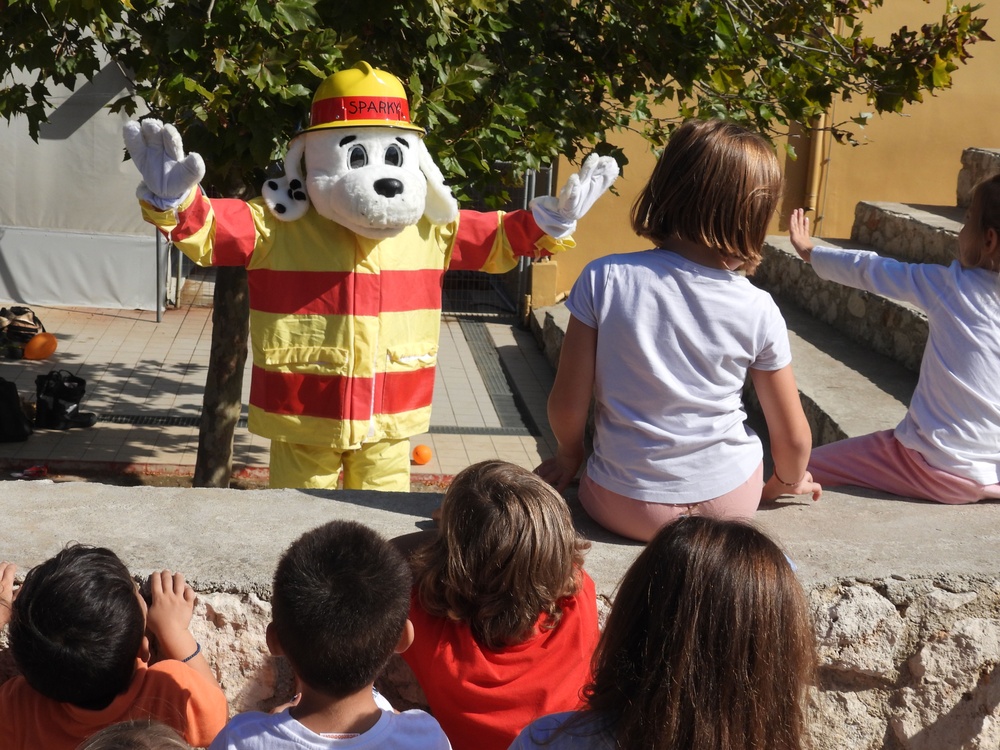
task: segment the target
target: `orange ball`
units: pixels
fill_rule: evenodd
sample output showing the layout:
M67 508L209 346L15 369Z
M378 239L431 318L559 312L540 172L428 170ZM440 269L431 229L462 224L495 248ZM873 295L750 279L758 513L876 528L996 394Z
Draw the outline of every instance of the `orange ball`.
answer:
M50 333L45 332L41 332L34 335L25 345L23 351L23 358L31 360L38 360L45 359L52 355L56 350L57 346L57 340L55 336Z
M431 448L423 443L414 447L412 459L414 463L418 465L424 465L431 461L433 454Z

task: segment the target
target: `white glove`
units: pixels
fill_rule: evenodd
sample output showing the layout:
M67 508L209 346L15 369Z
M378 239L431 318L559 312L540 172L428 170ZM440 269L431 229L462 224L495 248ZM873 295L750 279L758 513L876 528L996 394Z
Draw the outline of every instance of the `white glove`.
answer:
M181 137L174 126L154 119L146 119L141 122L127 121L123 127L123 136L127 150L139 170L143 180L137 189L137 197L148 202L160 210L177 208L205 175L204 162L199 154L192 153L185 156Z
M585 159L579 172L570 176L558 196L541 196L531 201L530 208L537 225L548 235L558 239L567 236L575 230L577 220L587 213L600 196L609 189L619 175L619 168L615 159L609 156L598 156L595 152Z

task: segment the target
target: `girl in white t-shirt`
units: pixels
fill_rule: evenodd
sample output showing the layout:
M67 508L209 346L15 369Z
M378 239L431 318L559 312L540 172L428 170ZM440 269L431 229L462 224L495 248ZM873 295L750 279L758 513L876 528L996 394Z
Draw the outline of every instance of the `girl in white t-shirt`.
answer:
M958 259L948 266L926 263L904 263L864 251L814 247L809 235L809 222L801 208L792 213L789 236L800 257L812 264L819 277L912 303L927 314L929 334L920 367L920 374L906 416L895 428L823 445L814 450L808 467L822 484L862 486L914 498L958 505L1000 495L1000 339L1000 174L977 184L958 242Z
M620 584L594 657L592 682L585 688L583 710L551 714L529 724L510 746L510 750L616 750L620 748L711 748L715 750L802 750L804 746L806 690L813 682L816 665L815 640L804 593L783 553L771 539L748 523L690 516L664 527L635 560Z
M729 122L689 120L675 131L631 212L635 233L656 243L655 249L603 257L587 265L566 302L571 314L548 407L549 420L558 443L556 455L535 470L561 492L573 478L584 460L584 437L592 395L595 401L593 450L580 483L579 498L587 513L606 529L647 542L661 526L687 513L750 518L760 502L786 494L811 494L816 501L822 492L806 469L812 437L796 388L785 324L771 297L744 278L759 265L766 231L780 195L781 176L774 150L763 138ZM775 473L764 484L761 440L745 424L742 393L749 372L768 426Z

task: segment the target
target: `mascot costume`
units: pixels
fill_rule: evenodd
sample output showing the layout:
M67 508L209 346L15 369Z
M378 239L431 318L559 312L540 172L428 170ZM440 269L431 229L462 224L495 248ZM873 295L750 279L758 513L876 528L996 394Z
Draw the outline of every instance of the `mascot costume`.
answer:
M124 124L125 144L143 179L137 191L144 216L195 263L204 266L244 265L248 274L252 355L249 430L270 439L270 486L275 487L335 488L342 469L345 489L409 490L409 437L428 431L438 348L443 274L449 268L503 273L515 267L518 256L543 257L575 246L570 234L577 221L614 182L619 170L613 158L591 155L558 195L536 198L529 210L484 212L460 210L421 138L425 131L410 121L407 97L400 80L363 62L329 76L314 94L309 125L289 142L283 178L266 181L260 199L208 199L199 188L205 166L199 154L185 154L176 128L152 119Z

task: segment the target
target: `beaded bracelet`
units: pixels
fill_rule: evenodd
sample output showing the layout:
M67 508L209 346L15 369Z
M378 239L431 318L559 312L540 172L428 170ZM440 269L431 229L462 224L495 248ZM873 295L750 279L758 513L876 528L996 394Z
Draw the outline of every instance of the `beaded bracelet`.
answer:
M797 486L805 478L805 474L797 483L790 483L783 481L776 471L771 472L773 476L778 482L784 486L793 488Z
M201 651L201 644L196 642L196 649L192 654L185 658L180 661L184 662L188 662L198 656Z

